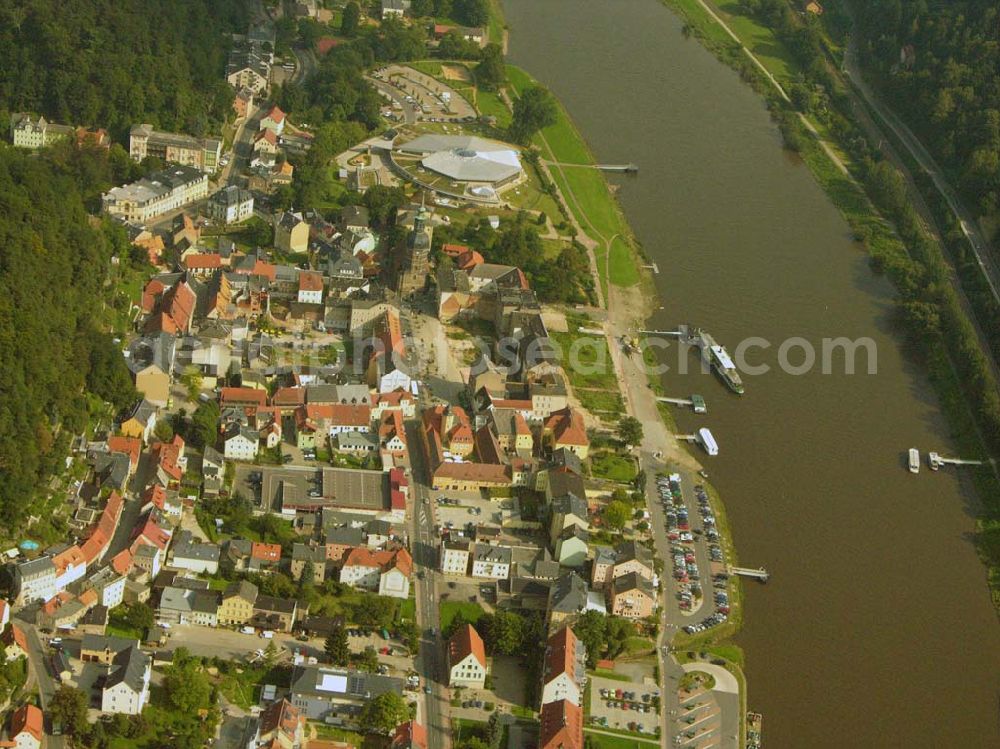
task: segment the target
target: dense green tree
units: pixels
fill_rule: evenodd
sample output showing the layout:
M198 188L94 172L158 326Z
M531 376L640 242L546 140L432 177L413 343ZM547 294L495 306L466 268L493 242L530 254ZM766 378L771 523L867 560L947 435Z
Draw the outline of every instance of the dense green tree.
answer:
M143 602L137 602L127 606L123 616L124 621L130 626L141 631L146 629L152 626L154 622L154 613L151 607Z
M154 429L154 435L156 439L162 442L170 442L174 436L174 431L173 427L168 419L161 419L156 422Z
M512 655L522 652L527 631L527 624L525 618L517 612L507 609L498 609L492 614L485 614L476 626L483 634L484 643L491 654Z
M189 439L193 446L201 448L206 447L214 447L219 428L220 410L217 401L212 400L204 403L200 403L192 415L189 433Z
M475 69L475 76L477 84L487 90L498 90L507 80L502 48L498 44L490 42L483 48L479 65Z
M368 594L361 597L353 608L353 619L358 625L378 627L388 627L392 625L395 615L397 604L393 599L372 594Z
M350 657L347 634L343 626L337 625L327 637L324 644L324 652L328 661L333 665L344 666L348 664Z
M558 115L558 105L555 99L548 90L540 86L531 86L524 90L514 102L512 120L509 133L512 140L518 143L527 144L537 132L556 123Z
M121 351L114 343L109 335L91 330L88 335L90 348L90 359L86 385L89 390L102 399L110 403L119 411L134 403L138 396Z
M197 710L209 707L212 688L199 658L191 657L183 647L174 652L173 663L166 668L164 675L164 686L169 703L182 713L195 714Z
M606 505L602 513L603 520L609 528L619 531L623 529L632 514L631 509L626 503L619 500L613 500Z
M355 0L351 0L344 8L342 15L340 31L344 36L353 37L357 32L361 14L360 7Z
M458 31L453 30L446 33L440 41L437 52L438 57L448 60L478 60L481 55L481 49L478 43L465 39Z
M0 0L0 17L6 18L18 10L19 24L0 23L0 51L6 63L0 68L0 107L12 111L36 111L57 122L104 127L121 138L135 122L149 122L167 130L192 132L210 122L215 129L229 115L233 92L222 75L229 45L228 33L247 29L249 5L241 0L172 0L157 7L155 14L142 0Z
M56 691L48 705L47 713L52 722L61 724L65 734L75 736L87 730L88 722L87 718L88 700L87 694L82 690L64 685Z
M374 673L378 671L379 663L377 653L374 647L369 645L365 647L363 651L353 658L354 663L358 670L369 673Z
M390 691L378 695L367 702L363 707L359 717L359 723L362 729L367 732L387 735L394 731L396 727L410 718L410 709L402 697L394 692Z
M456 20L467 26L474 27L478 27L485 26L489 20L489 5L488 0L454 0L453 7L453 14Z
M984 213L994 213L1000 209L1000 117L1000 47L997 43L1000 6L988 0L957 0L953 2L928 4L925 0L874 0L854 4L867 53L858 57L867 64L892 106L900 112L938 159L955 176L966 199Z
M637 418L630 416L624 416L619 421L617 427L617 434L620 440L627 445L638 445L642 442L643 436L643 428L642 424Z

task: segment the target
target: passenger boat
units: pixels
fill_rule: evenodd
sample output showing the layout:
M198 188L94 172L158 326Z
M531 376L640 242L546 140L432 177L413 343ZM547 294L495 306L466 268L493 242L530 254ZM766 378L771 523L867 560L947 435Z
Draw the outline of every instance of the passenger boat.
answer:
M918 474L920 469L920 455L918 449L914 448L910 448L908 452L908 461L909 471L914 474Z

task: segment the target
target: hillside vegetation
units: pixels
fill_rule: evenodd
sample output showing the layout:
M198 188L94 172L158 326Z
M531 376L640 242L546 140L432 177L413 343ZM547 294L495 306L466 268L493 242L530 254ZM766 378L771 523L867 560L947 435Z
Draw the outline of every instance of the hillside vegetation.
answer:
M965 198L985 216L1000 213L1000 5L994 0L953 0L947 3L922 0L866 0L854 4L868 54L862 56L879 78L881 91L943 165L952 172Z
M239 0L53 0L0 0L0 108L0 112L33 111L59 123L107 128L118 139L135 123L147 121L164 129L201 135L217 129L228 111L234 95L223 77L229 45L228 31L246 32L248 2Z

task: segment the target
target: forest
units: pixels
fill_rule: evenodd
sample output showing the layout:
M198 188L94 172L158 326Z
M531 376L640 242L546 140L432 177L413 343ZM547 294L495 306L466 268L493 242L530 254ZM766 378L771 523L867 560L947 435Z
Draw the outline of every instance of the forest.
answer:
M224 77L229 42L227 32L245 32L250 4L242 0L172 0L163 3L144 0L0 0L0 105L0 121L7 123L7 114L20 111L35 112L62 124L105 128L120 141L133 123L148 122L163 129L200 135L217 132L231 105L233 94Z
M30 511L30 502L39 484L62 464L70 438L86 427L88 411L85 390L121 409L131 404L135 392L123 360L100 325L105 288L104 283L112 252L120 246L119 230L109 224L93 224L88 217L72 162L59 163L47 154L40 157L0 147L0 519L14 525ZM106 154L94 152L90 159L107 159Z
M930 149L942 166L951 172L965 198L982 214L994 216L1000 211L1000 5L994 0L955 0L947 3L924 0L866 0L853 3L868 52L863 58L878 77L882 93Z

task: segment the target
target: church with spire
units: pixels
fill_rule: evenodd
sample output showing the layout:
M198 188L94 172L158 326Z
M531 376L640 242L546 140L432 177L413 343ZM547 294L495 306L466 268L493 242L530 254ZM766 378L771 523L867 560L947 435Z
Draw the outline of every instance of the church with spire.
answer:
M404 215L399 217L399 223L410 230L400 258L398 277L398 289L400 296L404 298L424 288L430 268L430 254L434 228L431 224L432 213L426 206L424 197L416 211L407 211Z

